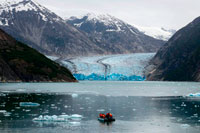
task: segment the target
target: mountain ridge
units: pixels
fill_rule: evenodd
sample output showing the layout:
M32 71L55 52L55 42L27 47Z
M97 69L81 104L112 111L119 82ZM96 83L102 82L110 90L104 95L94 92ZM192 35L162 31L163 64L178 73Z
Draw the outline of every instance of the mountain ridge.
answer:
M164 43L164 41L155 39L152 37L148 36L141 32L136 28L121 20L110 15L106 14L102 14L98 15L91 13L81 17L72 17L66 20L66 22L77 28L81 31L86 33L86 35L96 43L100 48L108 50L106 47L111 48L113 49L112 53L117 54L128 53L149 52L154 52L158 50Z
M36 3L31 0L20 0L20 3L15 2L11 3L3 4L7 6L1 6L2 12L0 12L0 28L4 30L10 34L18 40L23 42L45 54L49 55L66 56L71 56L97 54L101 54L104 52L99 48L81 32L74 27L64 22L64 20L60 17L46 8Z

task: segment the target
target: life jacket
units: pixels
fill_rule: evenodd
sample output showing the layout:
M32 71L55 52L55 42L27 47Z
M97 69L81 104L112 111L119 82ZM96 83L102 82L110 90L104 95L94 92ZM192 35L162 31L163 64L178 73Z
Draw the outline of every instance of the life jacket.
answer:
M101 118L105 118L105 114L99 114L100 119Z

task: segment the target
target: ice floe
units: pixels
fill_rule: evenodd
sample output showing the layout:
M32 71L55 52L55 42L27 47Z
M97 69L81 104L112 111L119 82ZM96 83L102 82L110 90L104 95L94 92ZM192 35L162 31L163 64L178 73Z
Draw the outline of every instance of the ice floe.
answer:
M200 93L193 93L195 94L191 93L188 95L186 96L193 97L200 97Z
M73 99L74 98L77 98L78 96L78 94L74 94L76 93L72 94Z
M41 105L39 103L29 102L21 102L18 104L22 107L36 107Z
M43 115L45 116L41 115L40 116L33 119L33 121L46 122L61 122L76 121L80 121L83 117L83 116L78 114L75 114L71 115L57 115L59 116L55 115L50 116L48 115Z
M0 110L0 113L6 113L8 111L4 110Z

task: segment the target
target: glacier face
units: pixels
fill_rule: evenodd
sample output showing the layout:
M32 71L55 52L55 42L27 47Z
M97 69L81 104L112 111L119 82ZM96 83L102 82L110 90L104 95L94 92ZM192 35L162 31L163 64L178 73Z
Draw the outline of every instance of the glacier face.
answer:
M61 60L59 62L66 67L71 70L74 76L79 80L112 80L117 81L121 80L132 81L141 81L145 80L144 71L145 67L150 59L156 54L154 53L134 53L136 54L132 54L112 55L101 56L85 57L80 57Z

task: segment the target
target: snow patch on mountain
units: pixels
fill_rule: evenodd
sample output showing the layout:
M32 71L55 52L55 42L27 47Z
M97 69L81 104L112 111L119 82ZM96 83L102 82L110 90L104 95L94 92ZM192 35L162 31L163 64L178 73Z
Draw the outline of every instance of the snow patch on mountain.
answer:
M1 15L4 11L8 12L12 12L14 10L15 12L26 11L37 11L39 10L44 13L47 12L51 12L52 14L52 12L39 4L33 0L11 0L13 1L9 0L2 0L4 1L0 1L0 13Z
M29 0L15 0L9 1L11 0L5 0L4 2L0 4L0 8L1 10L0 14L4 11L8 11L6 12L14 10L17 12L22 11L34 10L35 11L38 9L30 3Z
M65 20L68 21L72 21L78 19L85 19L85 22L91 22L95 24L98 23L102 23L106 26L110 28L106 29L107 32L124 32L124 28L123 26L131 27L129 25L129 24L115 17L108 14L91 13L86 13L88 14L77 16L73 16ZM78 22L73 24L74 26L80 28L81 26L84 22ZM133 30L138 30L136 29L131 29L130 27L130 32L135 33L133 34L137 34L137 32Z
M69 20L70 21L78 19L86 19L85 21L93 22L94 24L98 23L102 23L110 28L105 31L110 32L123 32L123 26L126 25L133 34L137 35L139 31L143 32L144 34L152 37L157 39L167 41L175 32L175 30L167 30L163 28L155 27L144 27L136 25L131 25L115 17L108 14L104 14L90 13L85 14L87 15L83 15L70 17L67 21ZM83 23L84 22L78 22L74 24L74 26L80 28ZM134 26L134 30L133 28ZM114 27L116 28L113 28Z
M50 20L55 21L60 21L64 22L64 20L57 16L56 18L55 16L57 15L54 15L54 17L51 17L52 16L48 14L54 14L54 13L49 10L46 8L42 6L33 0L2 0L4 1L0 1L0 15L2 15L2 17L0 17L0 25L3 26L9 26L9 24L13 24L12 20L11 22L10 20L15 17L14 14L20 12L25 11L25 12L29 11L36 12L34 13L39 14L41 19L46 22L46 21Z
M168 41L176 31L174 30L167 30L163 28L155 27L144 27L135 25L133 25L145 34L149 36L151 36L157 39L164 40L164 41Z

